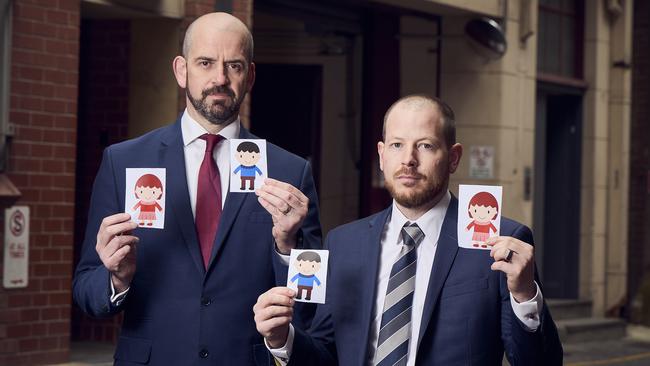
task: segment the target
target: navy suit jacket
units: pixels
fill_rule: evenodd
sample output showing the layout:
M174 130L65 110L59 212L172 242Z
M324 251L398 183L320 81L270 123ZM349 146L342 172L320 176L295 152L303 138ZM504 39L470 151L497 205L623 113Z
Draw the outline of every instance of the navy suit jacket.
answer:
M107 317L124 310L124 319L115 354L115 365L269 365L270 360L261 336L256 332L252 308L260 294L277 285L286 285L287 267L283 265L276 254L272 233L273 219L258 202L256 195L245 193L228 193L208 268L203 265L188 193L180 119L175 124L155 130L138 138L114 145L106 149L94 184L85 238L73 285L73 295L76 302L86 313L98 317ZM136 229L133 234L140 238L137 249L137 269L126 298L118 307L110 302L110 274L101 262L95 249L97 232L103 218L124 211L125 190L130 195L134 188L125 186L125 168L166 168L166 208L164 229ZM307 161L268 142L267 149L269 176L299 188L310 199L308 215L299 233L300 245L307 248L321 248L321 236L316 193L310 167ZM242 127L239 138L251 139L258 138Z
M535 332L528 331L516 317L512 309L505 274L489 269L493 261L488 251L459 248L457 240L458 201L453 196L443 222L428 286L421 322L416 360L416 365L439 365L443 366L462 365L501 365L504 351L512 365L562 365L562 350L555 325L545 304L541 313L541 324ZM391 212L389 208L377 214L337 228L328 234L326 245L330 251L328 284L326 304L318 308L311 329L307 332L296 327L295 338L289 365L333 365L360 366L367 365L369 333L376 296L376 281L380 252L380 242L384 226ZM532 244L532 233L527 227L509 219L501 218L501 235L511 236Z

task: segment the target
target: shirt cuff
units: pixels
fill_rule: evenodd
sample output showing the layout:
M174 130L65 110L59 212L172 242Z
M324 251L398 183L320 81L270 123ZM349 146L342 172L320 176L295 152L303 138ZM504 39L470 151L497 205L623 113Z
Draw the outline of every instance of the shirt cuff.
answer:
M109 280L110 284L111 292L110 301L113 306L120 306L123 301L125 298L130 288L131 287L129 287L123 291L117 294L116 294L114 286L112 282L112 279Z
M270 347L264 338L264 343L273 356L277 364L284 366L288 364L292 351L294 337L295 335L295 331L292 325L293 324L289 324L289 330L286 343L283 347L274 349L270 348Z
M290 262L290 255L281 254L277 247L277 243L276 245L274 240L274 242L275 252L283 265L289 266Z
M510 300L513 311L516 316L524 325L529 331L536 331L540 324L540 319L539 315L541 312L543 304L543 296L537 282L535 282L536 288L536 295L531 299L527 301L519 303L515 300L512 294L510 292Z

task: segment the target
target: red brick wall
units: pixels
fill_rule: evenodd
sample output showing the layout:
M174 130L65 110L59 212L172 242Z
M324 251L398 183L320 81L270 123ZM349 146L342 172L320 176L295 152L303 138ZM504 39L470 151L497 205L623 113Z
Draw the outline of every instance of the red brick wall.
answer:
M101 162L103 150L111 144L125 140L128 133L130 20L101 20L90 19L81 21L80 57L78 145L76 179L77 183L75 233L75 266L78 261L85 230L90 197L95 176ZM121 316L104 319L93 319L87 316L76 306L73 305L71 331L73 340L116 341L121 323Z
M29 365L62 362L68 359L70 335L69 323L71 298L70 294L72 269L76 130L78 64L79 0L16 0L14 4L9 119L17 129L11 144L8 171L9 177L23 194L18 204L30 206L31 214L29 287L23 289L0 290L0 365Z

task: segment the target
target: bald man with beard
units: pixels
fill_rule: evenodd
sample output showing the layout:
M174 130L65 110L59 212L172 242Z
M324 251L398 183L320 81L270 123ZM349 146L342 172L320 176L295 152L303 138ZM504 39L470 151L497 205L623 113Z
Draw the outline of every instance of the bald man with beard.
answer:
M320 248L321 238L316 192L309 162L270 143L267 147L269 180L255 194L229 193L230 139L258 139L242 126L239 115L241 103L255 82L252 35L242 22L227 13L210 13L195 20L186 31L182 55L173 59L173 71L179 86L186 92L186 109L175 123L106 149L93 187L86 234L73 285L74 300L86 313L96 317L109 317L122 312L124 318L114 357L117 365L268 365L272 361L250 315L250 310L261 293L286 282L288 255L292 248ZM127 168L166 168L166 206L164 230L140 228L124 210L125 195L133 193L134 187L125 187ZM296 309L295 322L309 321L309 312Z

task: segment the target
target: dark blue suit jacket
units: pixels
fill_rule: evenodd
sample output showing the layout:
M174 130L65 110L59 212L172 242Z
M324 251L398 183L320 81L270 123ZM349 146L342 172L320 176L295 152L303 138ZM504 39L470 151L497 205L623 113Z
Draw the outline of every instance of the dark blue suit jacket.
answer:
M252 309L259 295L276 285L286 285L287 266L283 266L275 252L272 234L272 218L258 202L254 194L228 193L208 269L203 266L188 193L180 119L175 124L158 129L138 138L111 146L105 150L102 163L94 184L86 233L81 256L73 282L73 295L77 304L90 315L104 318L124 310L124 321L115 354L115 365L269 365L270 360L261 336L256 331ZM125 300L118 308L110 303L109 272L102 264L95 250L96 237L102 218L124 211L125 190L130 193L134 187L125 187L125 168L166 168L166 208L164 229L136 229L133 234L140 238L137 250L137 270ZM299 233L302 247L321 247L321 232L318 213L316 191L308 162L268 142L267 149L269 176L297 187L310 199L308 215ZM239 138L257 138L242 127Z
M415 364L448 366L457 365L501 365L504 351L512 365L562 365L562 350L555 325L545 305L541 314L541 326L534 332L528 331L512 312L505 274L489 269L493 261L488 251L459 248L457 241L457 224L458 202L456 198L452 198L442 226L426 296L419 335L420 342ZM290 365L336 365L357 366L365 365L368 355L368 337L376 294L376 281L380 252L380 242L383 229L392 209L389 208L377 214L337 228L328 234L326 245L330 251L328 284L326 304L319 307L309 333L297 328ZM501 235L511 236L532 244L532 233L527 227L504 217L501 222Z

